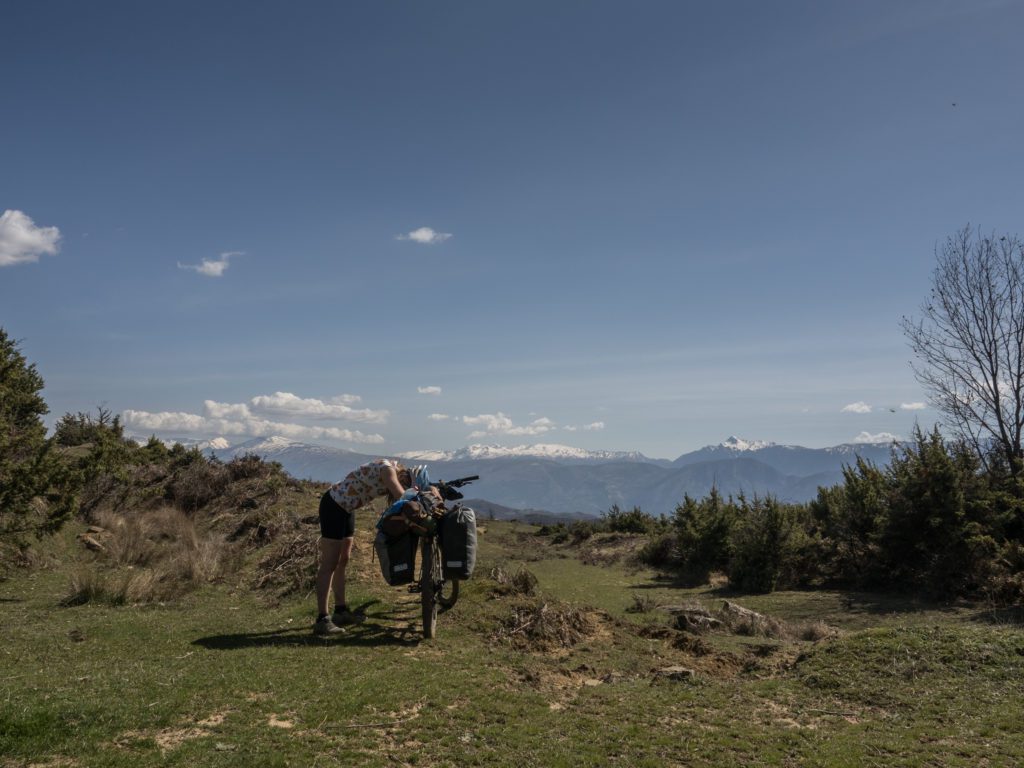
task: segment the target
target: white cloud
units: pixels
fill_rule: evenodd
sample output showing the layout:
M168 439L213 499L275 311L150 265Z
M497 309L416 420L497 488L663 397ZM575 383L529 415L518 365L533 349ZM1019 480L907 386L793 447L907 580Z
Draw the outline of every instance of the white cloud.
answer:
M582 429L589 431L594 431L603 430L605 427L605 423L602 421L598 421L583 426Z
M0 217L0 267L11 266L16 264L37 262L41 254L54 255L58 252L61 233L57 227L37 227L29 216L19 210L7 209Z
M578 427L569 425L570 426L567 426L563 427L564 430L570 432L576 432L578 429Z
M899 406L901 410L921 410L926 408L926 404L922 402L913 402L909 403L903 403Z
M361 396L349 394L343 394L334 396L329 400L333 404L353 405L362 401Z
M846 413L868 414L872 412L872 406L862 401L848 404L841 409L841 412Z
M239 419L244 420L252 418L252 414L246 404L235 404L221 403L210 400L204 400L204 412L207 417L218 419Z
M437 413L433 413L428 416L429 421L430 420L439 422L448 420L452 417L446 414Z
M853 443L889 443L901 440L900 436L885 432L874 434L863 431L852 440Z
M302 398L290 392L277 392L271 395L262 395L254 397L250 400L252 410L272 414L281 414L297 417L324 419L336 419L374 423L386 423L390 413L386 410L354 409L342 403L329 403L313 398ZM340 398L359 400L358 396L344 395Z
M180 412L162 412L154 413L143 411L127 410L123 413L124 425L131 428L169 432L184 432L196 434L242 435L256 437L279 435L295 439L334 439L354 443L377 444L384 442L384 438L378 434L366 434L362 432L331 427L313 427L297 424L270 421L250 416L240 420ZM231 412L235 406L207 401L215 412Z
M218 277L222 276L229 266L229 259L236 256L243 255L243 252L236 251L221 253L219 258L215 260L203 258L199 265L191 265L178 262L178 269L191 270L208 277Z
M434 395L441 395L443 389L439 386L425 386L421 387L417 387L417 391L421 394Z
M517 436L534 436L544 434L554 429L556 425L550 419L543 417L536 419L526 426L516 426L511 418L499 411L497 414L481 414L477 416L463 416L462 420L464 424L471 426L479 426L483 429L476 430L469 434L469 438L477 438L502 435Z
M395 236L397 240L408 241L429 245L441 243L454 236L449 233L438 232L429 227L421 227L402 235Z

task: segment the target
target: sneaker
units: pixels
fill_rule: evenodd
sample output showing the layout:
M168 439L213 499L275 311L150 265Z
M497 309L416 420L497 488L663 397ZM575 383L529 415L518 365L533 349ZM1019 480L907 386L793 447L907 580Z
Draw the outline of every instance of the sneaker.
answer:
M333 624L338 626L348 624L360 624L366 620L365 615L345 610L346 611L334 612L331 617Z
M317 635L328 635L345 633L345 629L339 626L329 617L323 617L315 622L313 626L313 633Z

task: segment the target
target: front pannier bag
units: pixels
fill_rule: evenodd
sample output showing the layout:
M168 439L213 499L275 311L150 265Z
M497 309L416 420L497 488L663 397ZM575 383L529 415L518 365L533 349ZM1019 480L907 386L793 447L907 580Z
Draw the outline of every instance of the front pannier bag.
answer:
M383 531L379 531L374 541L374 548L381 567L382 574L386 582L392 586L397 586L412 583L414 575L416 537L409 533L394 537L387 536Z
M477 543L475 512L470 508L459 505L445 514L441 521L440 534L443 574L445 578L465 580L470 578L475 567Z

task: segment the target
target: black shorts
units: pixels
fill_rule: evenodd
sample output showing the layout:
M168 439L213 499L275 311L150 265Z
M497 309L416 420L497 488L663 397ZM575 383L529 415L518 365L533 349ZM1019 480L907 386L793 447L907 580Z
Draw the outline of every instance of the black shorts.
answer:
M343 539L353 537L355 528L355 513L347 511L335 502L328 490L321 498L319 506L319 518L321 537L329 539Z

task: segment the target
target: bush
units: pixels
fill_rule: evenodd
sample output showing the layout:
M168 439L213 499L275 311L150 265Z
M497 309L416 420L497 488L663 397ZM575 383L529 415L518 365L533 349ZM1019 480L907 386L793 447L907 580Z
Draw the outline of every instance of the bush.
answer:
M191 460L184 464L176 473L168 488L168 498L187 512L194 512L220 496L226 488L231 478L229 470L221 463L213 459L207 460L200 455L199 460Z
M644 512L640 508L635 506L629 511L622 511L618 505L614 505L601 516L601 525L605 531L620 533L633 533L640 534L649 533L664 528L664 521Z
M672 533L664 533L659 535L652 536L639 552L637 557L640 562L656 568L667 568L678 564L679 558L676 535Z
M41 419L49 410L41 394L44 383L34 364L29 364L14 341L0 327L0 537L17 546L27 541L30 536L55 530L74 512L75 496L73 489L65 487L68 480L57 460L52 441L46 440L46 428Z
M792 554L795 535L799 529L797 509L780 503L772 498L760 500L756 498L751 503L741 500L740 517L730 537L731 556L727 570L730 586L739 590L751 592L770 592L776 588L787 558Z
M695 584L705 583L711 572L725 570L729 562L731 550L731 533L738 511L731 499L726 502L714 487L710 494L699 502L687 495L675 511L672 522L676 538L677 557L681 575L685 580Z

